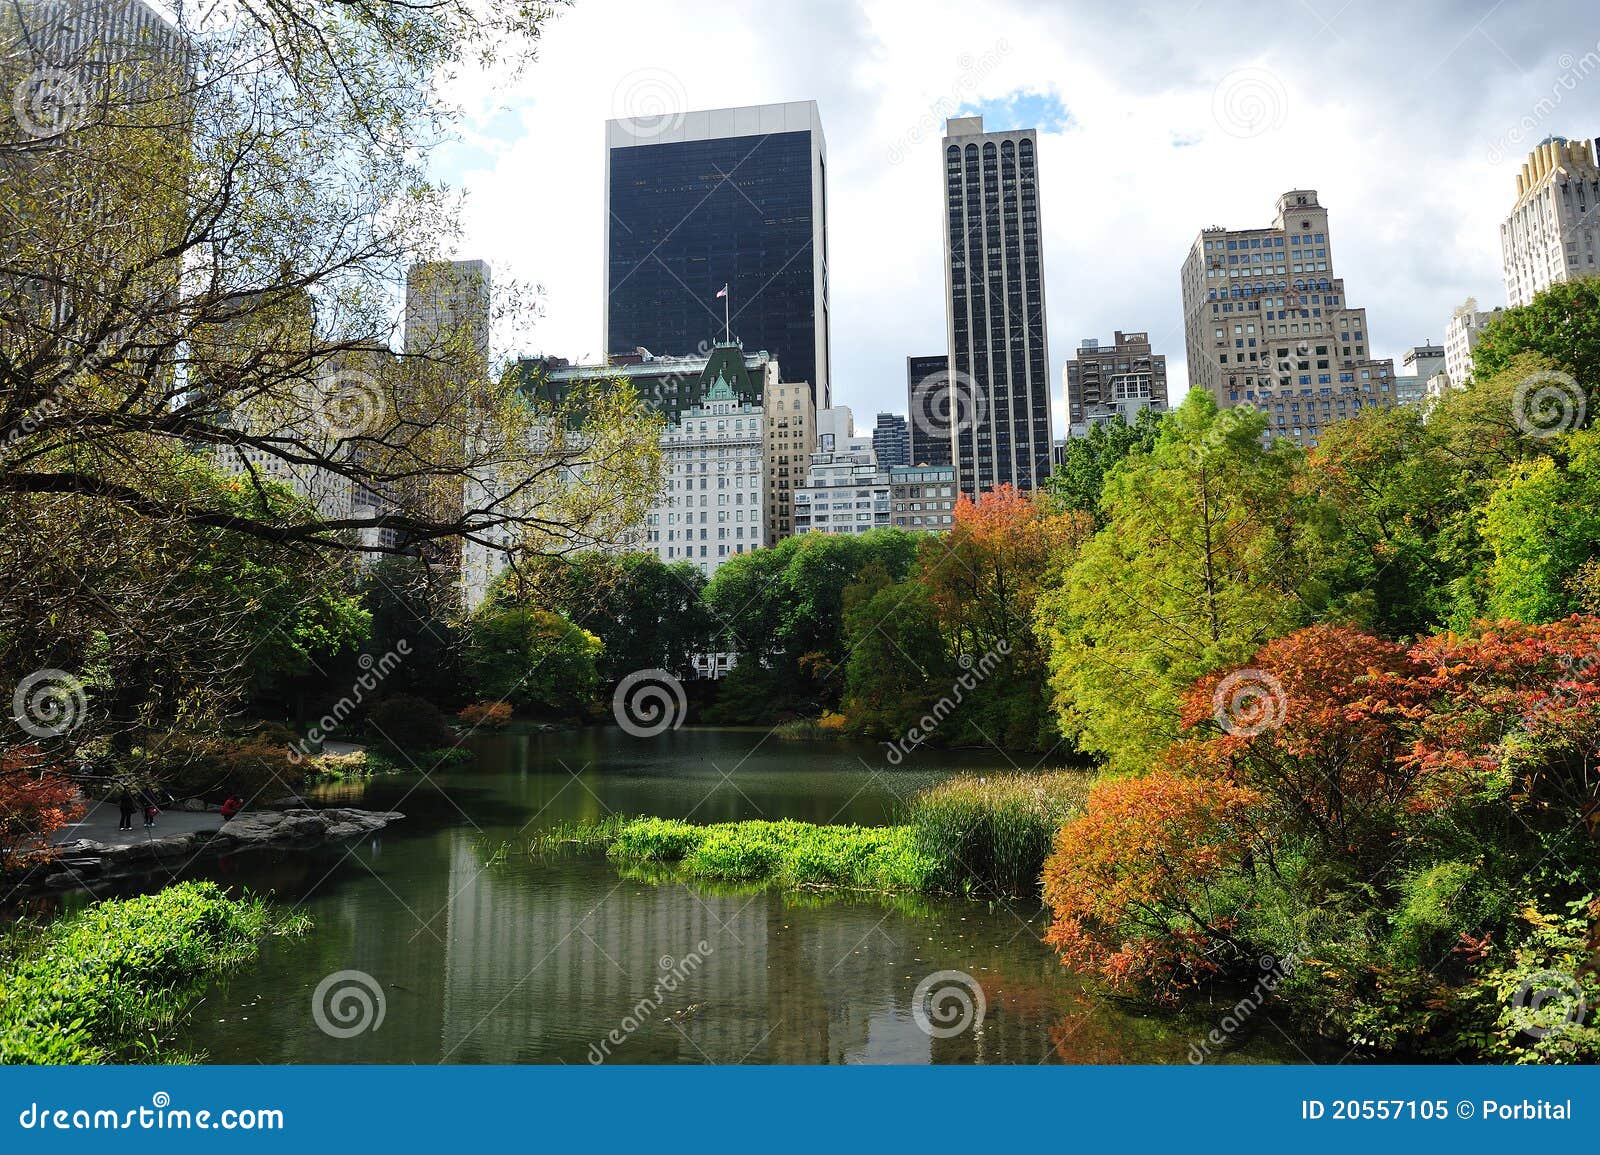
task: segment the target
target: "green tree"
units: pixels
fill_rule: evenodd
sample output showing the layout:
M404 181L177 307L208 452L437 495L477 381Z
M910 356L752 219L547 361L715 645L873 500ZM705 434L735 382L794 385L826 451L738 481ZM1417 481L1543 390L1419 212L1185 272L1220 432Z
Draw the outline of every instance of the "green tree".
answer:
M1058 584L1041 596L1036 623L1047 648L1051 685L1063 732L1075 737L1082 749L1105 755L1115 770L1140 769L1177 734L1179 695L1197 676L1248 656L1266 640L1295 627L1325 595L1308 573L1301 500L1293 491L1304 459L1298 449L1281 441L1264 449L1265 415L1248 409L1218 410L1210 395L1196 388L1173 414L1150 454L1129 459L1108 478L1103 501L1108 524L1088 542Z
M1584 609L1577 579L1582 568L1600 553L1600 434L1589 428L1564 440L1564 464L1553 458L1541 458L1512 467L1491 491L1482 513L1483 538L1492 555L1486 578L1485 614L1492 619L1511 618L1532 624L1551 622Z
M599 638L556 613L523 607L505 609L490 607L471 620L468 659L469 678L478 700L507 702L519 711L570 717L580 711L594 696L599 684L597 661L603 649Z
M1139 411L1131 426L1119 416L1109 422L1093 424L1084 437L1072 437L1067 441L1062 461L1047 482L1046 488L1062 509L1090 514L1097 528L1105 523L1100 503L1106 477L1122 461L1135 454L1148 453L1153 447L1166 414L1147 408Z
M597 635L605 646L600 671L607 681L617 681L638 670L663 669L685 678L691 673L693 656L711 648L714 621L703 600L707 578L689 561L667 564L653 554L633 553L618 555L584 551L570 555L537 560L522 570L507 570L491 591L490 600L503 605L533 605L553 609Z
M902 580L909 571L917 550L917 536L899 529L880 529L859 535L803 534L728 560L715 574L705 591L705 602L715 621L720 647L740 652L742 659L721 690L717 716L730 721L768 721L785 712L814 712L838 706L843 689L848 646L844 623L844 592L872 561L879 563L892 580Z
M844 627L848 649L843 707L852 731L876 738L902 737L940 695L950 690L949 660L929 593L915 580L894 583L881 563L869 563L858 581L845 589Z
M1588 400L1592 403L1600 386L1600 283L1593 279L1581 279L1554 284L1537 295L1528 305L1506 310L1486 327L1473 351L1473 375L1477 380L1505 371L1521 354L1538 353L1548 360L1552 367L1575 378L1588 392Z
M403 641L407 656L387 677L384 688L388 694L408 693L428 700L443 708L453 709L470 697L464 665L466 640L454 610L452 590L442 576L415 558L394 558L381 561L366 573L362 601L372 620L369 650L376 656L396 652Z

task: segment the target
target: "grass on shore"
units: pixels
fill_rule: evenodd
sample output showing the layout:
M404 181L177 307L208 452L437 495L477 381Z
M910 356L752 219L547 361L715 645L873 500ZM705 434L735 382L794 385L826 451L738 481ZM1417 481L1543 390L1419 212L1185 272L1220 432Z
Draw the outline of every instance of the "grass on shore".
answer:
M539 856L567 849L606 849L610 858L642 877L792 888L825 887L886 892L960 893L998 896L1037 895L1044 862L1060 825L1081 808L1090 775L1065 771L1033 775L959 776L914 796L903 824L884 827L817 825L795 821L750 821L702 825L664 818L613 816L593 823L567 823L538 834L529 842L529 855Z
M760 883L792 888L819 886L879 891L922 890L933 864L917 853L908 827L821 826L789 820L696 825L672 819L646 818L623 823L610 839L608 855L624 862L669 864L680 877L713 881Z
M310 924L303 916L277 925L264 901L254 898L231 900L212 882L183 882L151 895L102 902L50 924L21 944L0 970L0 1064L92 1064L122 1061L162 1062L175 1058L164 1053L161 1037L193 1005L207 981L254 958L266 933L304 933Z

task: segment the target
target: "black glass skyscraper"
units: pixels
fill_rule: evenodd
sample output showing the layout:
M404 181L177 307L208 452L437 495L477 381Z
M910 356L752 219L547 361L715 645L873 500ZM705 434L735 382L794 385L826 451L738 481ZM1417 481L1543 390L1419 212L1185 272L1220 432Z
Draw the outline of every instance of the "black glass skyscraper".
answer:
M811 382L818 407L829 405L825 147L814 101L608 121L606 346L608 354L629 353L641 346L658 356L688 356L724 339L724 324L747 351L768 350L778 360L783 380Z
M952 465L952 444L950 426L949 358L945 355L907 357L907 390L909 419L910 465Z
M972 496L1008 483L1027 491L1038 487L1050 476L1052 451L1035 129L984 133L982 117L950 119L943 144L946 214L947 335L950 351L950 415L955 463L961 490Z

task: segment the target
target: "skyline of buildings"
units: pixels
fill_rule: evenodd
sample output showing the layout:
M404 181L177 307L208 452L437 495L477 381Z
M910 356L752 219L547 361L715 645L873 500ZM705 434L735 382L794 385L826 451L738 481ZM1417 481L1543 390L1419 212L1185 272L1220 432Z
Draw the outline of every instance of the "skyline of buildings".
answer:
M766 348L786 366L791 380L809 382L817 408L831 405L827 243L827 188L826 145L816 101L793 102L608 120L605 126L605 265L603 323L606 356L642 348L658 356L683 356L704 350L711 341L739 338L747 348Z
M727 557L810 528L849 533L881 524L938 529L954 506L938 493L948 472L960 492L975 494L1009 482L1027 491L1043 482L1057 453L1047 388L1048 355L1035 129L985 130L982 116L950 118L943 138L946 355L907 356L907 417L881 411L871 432L857 433L849 405L832 405L827 373L825 147L814 101L668 116L665 125L628 120L607 121L608 258L605 311L609 352L600 364L572 365L559 358L520 358L514 368L532 394L559 401L574 382L628 378L667 420L673 486L709 482L708 464L717 463L717 522L697 492L666 493L637 536L667 561L691 559L709 574ZM1423 403L1470 373L1472 346L1501 308L1481 312L1471 298L1453 313L1442 343L1412 346L1398 374L1391 359L1374 357L1366 309L1351 306L1334 261L1329 211L1310 188L1279 195L1273 220L1266 228L1204 227L1180 273L1190 385L1207 388L1222 407L1248 405L1268 412L1269 433L1312 445L1328 426L1369 407ZM1517 201L1502 231L1509 296L1596 272L1590 213L1600 196L1593 144L1552 138L1535 147L1517 180ZM736 213L697 223L693 210L668 233L696 234L710 247L689 259L728 267L729 304L723 340L707 340L716 316L695 316L684 301L665 309L649 274L627 268L629 219L656 245L661 217L713 171L716 191L729 182L718 157L735 141L745 141L751 184L768 202L761 232L741 231ZM1063 367L1064 434L1079 437L1096 423L1171 406L1164 353L1155 351L1148 331L1118 329L1109 343L1086 337ZM460 259L413 265L407 274L403 343L411 356L442 350L488 368L493 310L488 262ZM768 253L771 236L810 256L810 295L779 295L735 313L731 299ZM767 324L812 372L792 375L771 349L749 352L731 322ZM693 336L692 353L663 353Z
M1030 128L985 132L982 116L948 118L943 139L945 212L944 251L947 348L949 352L949 405L953 460L961 490L971 496L1008 483L1028 492L1042 485L1051 471L1052 441L1036 129Z

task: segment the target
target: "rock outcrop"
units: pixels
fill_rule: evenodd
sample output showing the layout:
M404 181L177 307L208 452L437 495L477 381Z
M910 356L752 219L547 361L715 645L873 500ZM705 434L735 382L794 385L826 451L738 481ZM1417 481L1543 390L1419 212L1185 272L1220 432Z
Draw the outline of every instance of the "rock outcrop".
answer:
M180 861L203 855L223 854L258 848L302 846L367 836L404 817L399 812L376 812L345 808L250 810L221 825L219 829L179 833L120 846L85 839L58 844L23 884L47 890L76 888L94 880L124 877L146 873L163 866L171 869Z

